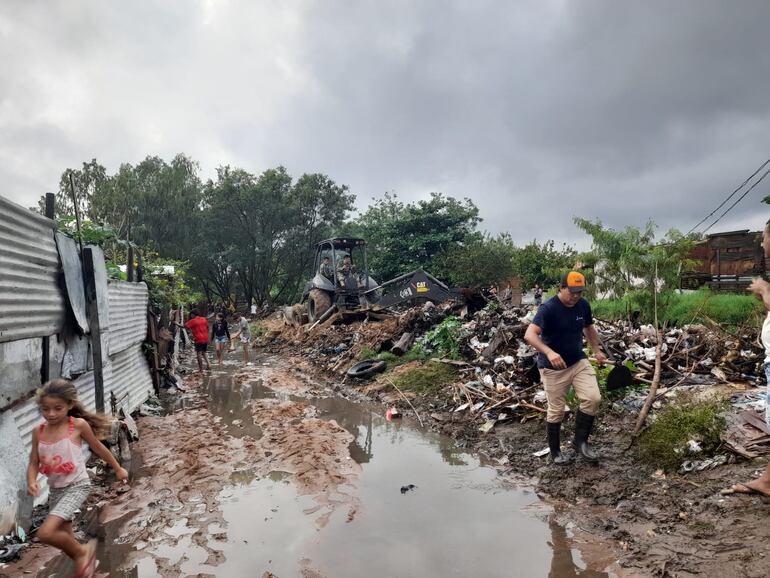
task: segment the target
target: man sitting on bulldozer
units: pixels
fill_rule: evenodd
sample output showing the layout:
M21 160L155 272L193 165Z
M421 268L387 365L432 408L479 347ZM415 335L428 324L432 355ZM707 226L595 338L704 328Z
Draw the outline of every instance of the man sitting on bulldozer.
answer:
M340 286L345 288L347 285L347 278L352 275L356 275L356 269L352 262L351 257L347 254L338 262L337 269L337 279Z
M324 256L322 262L319 268L319 273L325 277L330 281L334 282L334 272L333 268L331 264L331 260L329 256Z

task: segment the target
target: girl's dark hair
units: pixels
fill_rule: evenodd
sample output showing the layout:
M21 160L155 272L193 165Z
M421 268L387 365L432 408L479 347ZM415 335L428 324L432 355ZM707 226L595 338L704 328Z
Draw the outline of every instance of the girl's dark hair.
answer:
M67 415L84 419L91 427L98 439L103 439L107 437L111 429L112 418L103 414L94 413L87 410L78 397L78 393L74 383L66 379L59 378L46 382L37 392L38 403L40 403L44 397L54 397L62 400L67 403L72 405Z

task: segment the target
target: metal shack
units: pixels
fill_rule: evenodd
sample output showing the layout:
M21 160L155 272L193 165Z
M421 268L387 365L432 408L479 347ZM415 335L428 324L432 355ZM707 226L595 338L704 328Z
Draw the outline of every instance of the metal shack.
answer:
M698 263L693 270L683 273L682 278L682 286L686 288L696 288L706 285L716 291L744 291L753 277L765 274L766 266L761 245L762 231L752 232L748 230L741 230L711 234L696 245L689 257Z

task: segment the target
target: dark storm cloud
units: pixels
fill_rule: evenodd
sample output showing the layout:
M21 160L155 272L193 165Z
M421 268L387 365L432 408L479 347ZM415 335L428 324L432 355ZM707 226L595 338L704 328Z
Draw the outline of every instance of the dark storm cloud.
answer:
M688 230L770 155L770 62L764 24L770 14L768 3L706 1L623 3L607 1L462 2L458 0L261 3L210 0L192 3L15 2L0 8L0 49L8 66L0 70L0 177L5 195L30 205L41 192L55 188L61 170L95 156L114 170L120 162L135 162L148 153L169 157L182 150L199 160L206 177L222 162L256 171L282 163L293 173L319 170L352 187L361 205L389 190L411 201L435 190L475 200L490 231L510 231L519 242L535 237L580 240L572 216L598 217L612 226L641 225L651 217L664 229L673 226ZM759 199L770 192L770 178L716 228L758 227L765 221Z

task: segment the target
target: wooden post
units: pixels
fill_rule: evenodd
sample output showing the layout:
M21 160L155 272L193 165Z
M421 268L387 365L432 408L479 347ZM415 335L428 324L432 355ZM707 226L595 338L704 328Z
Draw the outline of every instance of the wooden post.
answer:
M134 281L134 268L133 264L134 258L134 252L133 245L129 242L127 262L127 279L130 283Z
M46 383L50 378L50 336L46 336L42 338L42 350L41 373L41 383ZM45 216L50 219L54 219L55 215L55 195L52 193L46 193L45 198Z
M134 250L133 246L131 242L131 224L129 221L127 231L128 229L127 241L128 245L127 266L127 279L130 283L134 281Z
M160 362L158 354L158 336L156 316L149 307L147 311L148 329L147 340L150 344L151 348L148 356L153 384L156 395L159 394L160 384Z
M87 246L83 252L84 285L86 304L89 318L93 365L95 396L95 404L97 412L104 412L104 392L103 359L98 302L94 269L93 250Z

